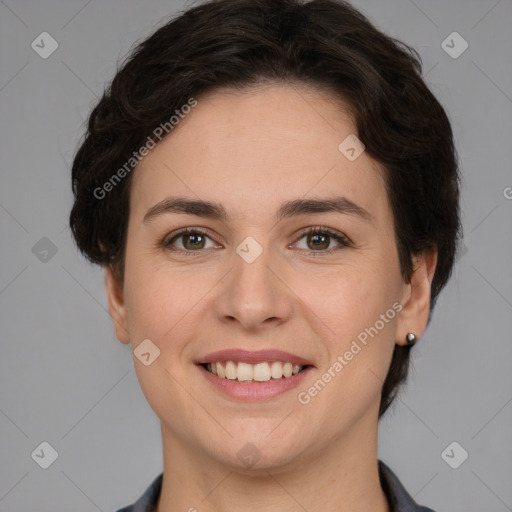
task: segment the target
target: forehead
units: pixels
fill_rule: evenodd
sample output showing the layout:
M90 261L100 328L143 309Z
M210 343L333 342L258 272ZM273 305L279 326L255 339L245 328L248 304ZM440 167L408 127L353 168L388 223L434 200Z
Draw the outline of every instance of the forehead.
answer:
M347 105L333 95L306 86L274 84L240 90L222 89L197 98L197 105L186 115L182 117L169 136L162 141L140 163L134 173L132 187L132 200L136 197L134 208L148 208L169 195L176 195L221 201L236 213L250 215L257 209L308 195L345 195L369 209L383 207L386 201L382 172L377 163L364 152L352 162L341 152L339 146L345 140L357 132Z

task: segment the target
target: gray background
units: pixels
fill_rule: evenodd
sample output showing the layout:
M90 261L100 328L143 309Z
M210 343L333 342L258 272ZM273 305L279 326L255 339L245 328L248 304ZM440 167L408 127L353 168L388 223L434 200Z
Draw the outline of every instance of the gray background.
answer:
M113 511L136 500L162 468L159 422L139 390L129 348L116 340L106 309L102 270L88 264L75 250L66 221L71 205L70 166L87 115L107 81L112 78L117 62L130 48L185 5L182 1L8 0L0 1L0 174L1 275L0 280L1 353L0 358L0 511ZM512 511L512 334L512 205L511 138L512 134L511 1L358 0L353 3L386 32L416 47L423 57L425 78L450 114L461 159L464 247L450 283L440 297L431 325L415 349L410 379L400 398L381 422L379 456L393 469L416 500L440 511ZM468 460L454 470L441 458L441 452L455 440L470 454ZM43 60L30 46L42 31L48 31L60 46L51 56ZM45 440L58 451L58 458L47 470L38 466L30 454ZM455 30L470 44L459 58L450 57L440 44Z

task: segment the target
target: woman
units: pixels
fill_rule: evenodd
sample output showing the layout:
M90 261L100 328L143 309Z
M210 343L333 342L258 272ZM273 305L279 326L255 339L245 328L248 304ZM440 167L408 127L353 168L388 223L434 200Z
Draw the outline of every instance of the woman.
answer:
M145 39L122 67L90 116L88 132L73 162L74 203L70 222L78 247L92 261L104 266L109 308L118 339L132 347L137 375L145 396L161 422L164 468L137 503L121 512L192 510L429 511L415 503L391 470L377 458L377 424L407 376L410 349L426 330L437 297L451 275L460 230L457 160L448 117L421 78L419 56L407 46L382 34L349 4L332 0L219 0L193 7Z

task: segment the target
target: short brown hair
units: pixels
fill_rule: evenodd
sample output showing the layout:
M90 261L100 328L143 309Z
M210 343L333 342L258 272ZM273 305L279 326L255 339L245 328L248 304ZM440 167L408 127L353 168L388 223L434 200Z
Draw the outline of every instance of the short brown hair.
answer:
M124 253L129 212L129 192L132 173L128 173L103 197L97 200L97 190L107 183L115 171L125 165L137 149L190 98L223 87L242 88L268 81L299 82L328 90L346 103L353 114L358 136L364 144L366 152L385 169L386 191L391 203L401 273L405 282L410 282L413 270L412 256L437 247L438 260L431 288L431 314L439 293L451 275L461 228L459 213L459 174L451 127L447 115L421 77L421 60L417 52L405 44L380 32L359 12L346 2L333 0L213 0L190 8L163 26L137 46L118 72L89 117L87 133L75 156L72 168L72 184L75 200L70 217L70 225L78 247L92 262L112 266L121 280L124 272ZM379 417L387 410L407 376L410 347L395 345L392 361L383 386Z

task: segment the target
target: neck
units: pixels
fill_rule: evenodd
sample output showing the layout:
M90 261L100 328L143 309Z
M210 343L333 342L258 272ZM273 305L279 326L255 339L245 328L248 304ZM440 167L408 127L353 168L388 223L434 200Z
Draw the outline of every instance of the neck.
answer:
M389 512L388 502L380 484L377 461L377 427L373 421L364 426L359 425L352 434L331 441L324 447L294 459L293 464L277 468L250 470L225 465L206 455L204 451L186 444L162 425L162 434L164 454L164 473L161 493L156 512L219 512L227 510L234 512L276 512L306 510L310 512L361 512L371 510L375 512Z

